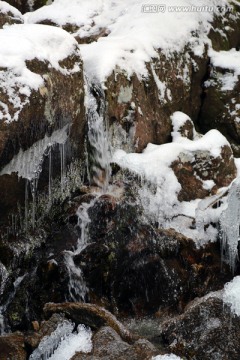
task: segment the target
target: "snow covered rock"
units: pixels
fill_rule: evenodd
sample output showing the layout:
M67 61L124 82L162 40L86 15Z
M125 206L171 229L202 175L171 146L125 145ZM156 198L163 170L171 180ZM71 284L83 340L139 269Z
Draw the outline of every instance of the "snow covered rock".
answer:
M83 148L83 143L85 120L83 72L81 59L77 43L68 33L61 29L40 25L25 25L13 25L0 30L0 40L1 44L0 53L0 154L1 187L6 195L10 191L12 195L0 200L0 207L6 215L6 205L8 208L22 198L18 196L25 191L16 179L10 181L6 174L12 173L2 169L12 160L14 156L19 156L28 150L32 154L36 149L40 149L37 157L41 157L51 143L61 142L64 131L70 135L70 156L79 156ZM12 167L12 172L18 172L18 175L27 178L29 177L21 175L16 167ZM54 142L51 137L56 130ZM32 157L32 165L37 166ZM59 129L63 129L62 133L58 133ZM21 160L14 159L20 164ZM27 166L22 164L27 170Z
M106 116L109 120L113 146L121 140L124 149L142 151L149 142L161 144L171 140L171 124L168 117L175 111L180 110L188 114L194 122L198 120L202 99L202 80L206 76L208 61L207 49L211 47L211 39L216 45L220 33L223 39L227 28L237 28L238 15L236 10L229 1L221 0L208 1L182 0L176 4L189 8L209 5L209 9L201 11L176 11L166 4L165 12L150 13L144 10L144 5L138 0L117 2L108 0L103 3L96 0L90 2L86 0L80 1L55 0L50 6L46 6L34 12L25 15L25 22L32 23L52 24L70 31L82 45L81 50L87 75L93 82L103 84L107 103ZM229 44L235 44L238 30L229 31ZM219 46L223 49L225 43L221 41Z
M239 158L240 152L239 142L240 140L240 77L240 54L237 48L233 48L226 51L216 51L212 50L209 55L210 55L211 62L209 75L204 84L204 99L199 121L200 126L206 131L211 128L215 128L218 129L227 137L231 144L235 155Z
M23 23L23 18L21 13L15 8L4 1L0 1L0 29L2 29L4 25L20 24Z
M178 194L178 199L181 201L190 201L198 198L202 198L216 193L219 188L227 186L234 180L237 174L237 170L235 164L232 151L230 145L226 143L221 149L218 155L213 154L214 150L212 149L201 149L190 151L184 151L179 154L176 160L172 162L171 166L181 186L181 190ZM212 130L213 134L212 140L217 142L217 138L220 134ZM210 133L209 138L205 140L210 142Z

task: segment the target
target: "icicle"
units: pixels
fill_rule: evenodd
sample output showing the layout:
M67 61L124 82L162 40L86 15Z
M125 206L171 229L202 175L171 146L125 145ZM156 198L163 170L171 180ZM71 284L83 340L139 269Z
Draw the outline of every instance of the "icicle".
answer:
M25 179L25 231L27 234L28 228L28 204L29 206L28 199L28 188L29 180L27 179Z
M29 358L29 360L48 360L57 348L61 342L65 339L73 332L75 324L69 321L65 320L64 320L62 324L58 325L57 329L49 336L44 337L41 341L38 347L32 354Z
M237 179L232 185L229 191L227 202L227 208L222 214L220 219L221 235L222 260L228 260L231 269L234 274L237 258L238 260L238 243L240 240L240 233L239 229L240 225L240 179Z
M49 152L49 179L48 190L49 206L51 206L52 202L52 150L50 147Z
M65 187L65 183L66 167L66 161L65 157L66 159L65 152L65 143L61 144L60 145L60 150L61 166L61 190L63 194L63 192Z

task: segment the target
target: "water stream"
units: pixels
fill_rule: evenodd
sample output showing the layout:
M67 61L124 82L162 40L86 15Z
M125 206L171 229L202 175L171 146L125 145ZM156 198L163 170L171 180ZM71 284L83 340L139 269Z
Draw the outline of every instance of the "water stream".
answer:
M88 213L89 209L93 207L99 196L107 192L109 188L109 181L111 172L110 163L111 156L108 135L108 129L105 117L105 101L104 92L101 85L91 84L85 79L86 84L85 89L86 93L85 98L85 103L88 126L88 146L87 153L88 179L90 184L97 185L95 193L93 193L94 198L89 202L85 202L81 204L77 211L78 221L78 225L81 234L78 240L77 246L74 251L65 251L65 263L68 271L69 279L68 289L70 300L75 301L85 301L88 290L85 282L83 276L81 269L74 264L74 256L80 254L90 241L88 232L88 228L91 221Z

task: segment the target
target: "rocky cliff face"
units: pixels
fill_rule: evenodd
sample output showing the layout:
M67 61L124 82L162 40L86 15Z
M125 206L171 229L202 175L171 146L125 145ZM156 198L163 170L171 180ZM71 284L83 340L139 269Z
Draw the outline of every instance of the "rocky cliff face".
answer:
M238 341L239 313L234 307L238 292L229 293L225 284L239 273L239 263L230 269L227 254L230 247L228 239L222 240L219 220L228 204L232 181L238 176L239 132L239 5L222 0L215 0L212 11L185 13L174 17L168 7L164 14L146 14L137 0L127 8L110 0L103 7L97 2L55 0L50 6L38 1L0 3L0 177L0 329L0 352L3 358L36 359L42 351L42 342L49 340L57 349L65 337L77 336L76 329L81 323L92 329L84 331L89 341L85 352L79 350L68 359L111 359L162 360L167 352L188 359L238 359L240 352ZM130 316L134 319L146 316L151 324L157 323L157 328L151 328L149 337L155 345L142 338L140 326L136 329L139 335L130 333L109 311L127 324ZM186 6L196 6L195 0L183 0ZM225 317L234 315L231 328ZM64 330L63 339L58 339L58 332ZM50 357L56 348L49 348ZM225 343L229 335L232 343Z

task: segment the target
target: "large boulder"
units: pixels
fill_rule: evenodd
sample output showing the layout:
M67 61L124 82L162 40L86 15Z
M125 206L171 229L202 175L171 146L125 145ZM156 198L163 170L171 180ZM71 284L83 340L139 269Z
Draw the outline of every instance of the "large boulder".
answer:
M228 304L224 304L221 291L216 293L211 293L204 298L196 299L186 307L184 313L163 323L160 330L164 340L171 350L181 356L185 356L188 358L199 360L206 360L210 359L225 360L229 359L234 360L239 359L240 351L239 341L240 333L240 323L239 316L234 316Z
M201 296L211 290L220 288L231 275L225 266L224 273L220 272L221 262L219 244L211 243L201 249L196 249L194 242L172 230L159 230L141 221L141 213L131 203L131 197L128 203L125 199L120 200L110 196L103 196L98 198L89 210L89 216L91 220L88 231L90 242L80 254L73 257L76 266L81 268L89 290L88 297L89 301L102 304L117 312L139 314L153 313L161 309L168 307L181 310L188 301L196 296Z

